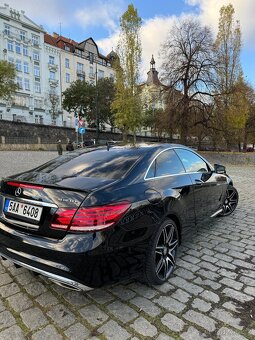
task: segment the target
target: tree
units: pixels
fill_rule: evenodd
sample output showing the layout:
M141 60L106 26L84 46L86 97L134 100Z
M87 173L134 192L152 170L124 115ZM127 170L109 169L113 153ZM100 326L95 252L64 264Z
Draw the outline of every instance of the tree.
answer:
M93 109L94 106L95 90L94 86L91 85L84 81L78 80L70 84L70 86L63 93L64 98L63 103L63 108L69 111L74 111L75 116L80 116L84 117L88 119L89 118L89 114Z
M141 125L142 121L141 111L137 85L139 77L139 64L141 60L141 46L140 37L141 19L138 15L137 11L131 3L127 10L120 19L120 35L117 47L117 51L118 57L115 61L116 79L116 94L112 106L115 116L115 123L123 132L123 139L126 140L128 131L132 131L134 135L134 143L135 141L135 135L137 128Z
M0 60L0 98L2 98L6 100L8 100L11 96L18 88L17 84L15 82L16 71L14 65L6 61Z
M214 61L212 52L213 40L211 31L207 26L202 26L198 20L192 18L188 18L175 23L175 24L169 32L167 39L161 47L161 54L163 58L162 70L171 87L181 92L182 96L175 102L175 111L178 116L176 120L179 124L178 129L181 136L181 142L186 145L190 130L194 123L193 116L195 111L200 110L203 114L205 108L211 100L213 83L213 73ZM207 119L206 115L201 122Z
M217 37L215 42L214 49L217 62L216 73L216 92L221 95L217 97L216 106L216 114L219 116L217 120L220 122L221 129L228 148L229 148L233 142L233 137L236 133L238 128L243 129L244 125L245 115L244 111L240 110L234 113L238 99L238 89L240 85L240 81L242 78L242 71L240 63L241 39L241 32L239 22L234 22L234 9L231 3L228 6L221 6ZM237 115L240 124L237 127ZM244 113L244 117L241 118L242 112Z

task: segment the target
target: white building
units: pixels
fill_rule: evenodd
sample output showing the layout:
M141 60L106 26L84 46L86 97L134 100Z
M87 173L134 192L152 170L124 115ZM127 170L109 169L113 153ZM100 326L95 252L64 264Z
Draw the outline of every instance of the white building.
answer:
M52 36L46 33L43 28L35 23L25 15L24 11L18 11L9 7L6 3L4 7L0 7L0 60L6 60L12 63L16 66L17 73L16 78L19 88L8 103L0 99L0 119L50 125L60 125L74 127L74 114L63 110L62 107L62 93L72 82L78 79L85 80L91 84L95 84L99 78L108 77L114 77L114 71L111 66L111 58L103 55L99 53L97 45L92 38L87 39L79 43L54 33Z

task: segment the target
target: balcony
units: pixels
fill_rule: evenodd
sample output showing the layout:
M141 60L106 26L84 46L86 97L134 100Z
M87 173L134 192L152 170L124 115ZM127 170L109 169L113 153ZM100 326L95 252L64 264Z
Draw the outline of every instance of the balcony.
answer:
M57 64L49 63L48 62L48 66L49 70L56 71L57 71L58 67L58 65Z
M55 79L50 79L49 77L49 82L50 86L55 87L57 87L59 83L59 81Z
M23 43L27 43L27 44L31 42L31 39L29 39L25 37L22 36L22 37L18 34L12 32L8 32L4 30L3 33L4 36L9 38L10 39L11 39L23 42Z

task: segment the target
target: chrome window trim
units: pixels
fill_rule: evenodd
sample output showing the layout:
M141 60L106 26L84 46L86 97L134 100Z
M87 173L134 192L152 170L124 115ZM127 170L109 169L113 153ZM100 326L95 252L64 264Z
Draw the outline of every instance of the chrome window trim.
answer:
M184 171L186 172L182 173L179 173L167 175L158 176L154 177L146 178L147 175L153 163L159 155L166 151L171 150L179 149L183 149L189 151L193 153L199 157L206 163L209 168L210 168L207 161L202 157L196 153L184 147L179 146L177 147L170 147L165 149L161 151L154 157L145 173L144 180L146 181L163 178L175 176L178 176L186 174L198 174L207 173L205 172L198 172L200 171L192 172L187 172L184 167ZM177 156L180 160L181 164L182 162L178 155Z

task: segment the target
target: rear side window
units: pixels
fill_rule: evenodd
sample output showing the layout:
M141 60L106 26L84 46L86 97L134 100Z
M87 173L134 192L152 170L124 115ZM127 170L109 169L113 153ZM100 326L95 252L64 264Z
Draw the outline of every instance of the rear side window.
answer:
M176 152L180 158L187 173L188 172L208 172L208 167L206 162L196 154L188 150L182 149L175 149Z
M150 167L150 168L147 174L146 178L150 178L157 177L172 175L178 174L185 173L185 170L180 160L174 151L175 150L167 150L163 152L162 152L154 161Z
M74 177L80 176L85 177L93 177L111 179L121 179L131 168L138 159L140 155L131 151L127 152L126 150L115 150L111 149L108 151L104 149L99 150L93 150L85 153L73 152L57 158L35 169L36 172L46 173L55 175L59 178Z

